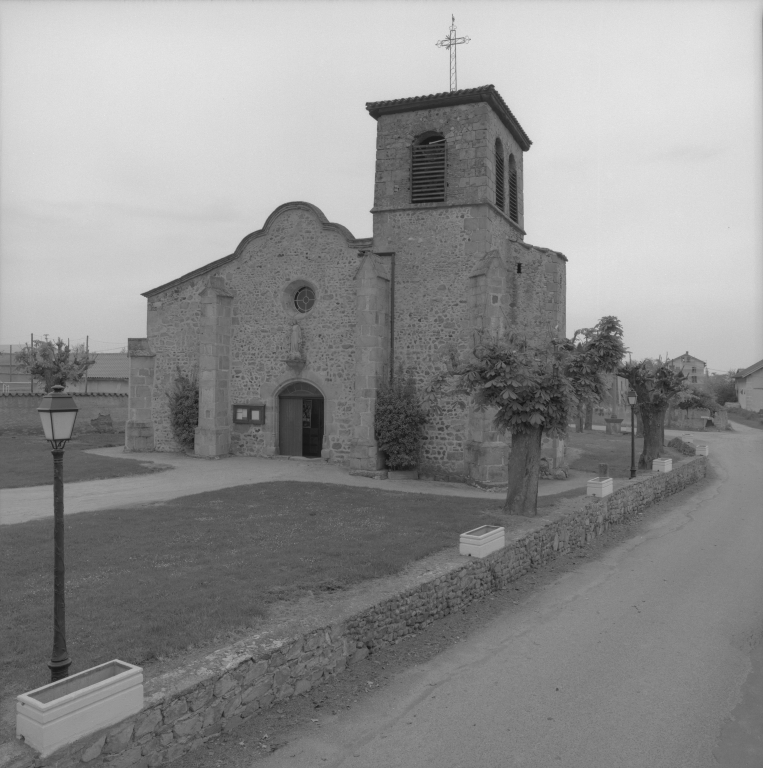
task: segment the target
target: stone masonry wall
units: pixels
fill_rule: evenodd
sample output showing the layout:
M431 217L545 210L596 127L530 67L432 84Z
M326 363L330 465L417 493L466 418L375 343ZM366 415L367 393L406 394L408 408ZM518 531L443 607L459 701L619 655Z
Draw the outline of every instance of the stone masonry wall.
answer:
M128 397L127 393L117 394L95 393L75 393L73 396L79 410L75 424L74 435L85 432L109 431L115 433L124 431L127 414ZM43 434L38 409L43 394L20 393L0 393L0 434ZM111 428L107 427L110 420Z
M154 449L158 451L181 451L182 447L175 439L171 427L168 395L173 391L178 374L192 377L197 377L202 317L202 307L200 295L207 285L203 278L195 278L149 298L147 305L147 343L154 355L154 375L151 405L154 439Z
M728 411L724 408L719 409L712 413L707 409L691 409L687 410L670 407L666 415L665 424L665 429L671 429L701 431L705 430L710 421L715 429L725 430L728 425Z
M165 764L200 746L214 734L233 729L276 702L304 693L349 665L364 659L374 648L392 644L472 602L502 588L532 569L587 543L614 524L624 522L650 506L703 478L707 472L705 456L679 461L672 473L656 473L626 483L607 498L585 497L549 514L535 530L507 538L507 546L483 559L465 559L436 578L424 581L335 625L318 627L299 636L273 642L253 653L236 645L216 671L177 690L170 679L147 697L142 713L75 743L44 759L35 758L29 749L24 758L14 762L13 768L72 768L86 764L94 768L146 768Z
M469 353L479 330L499 335L516 331L536 340L565 332L565 258L558 253L523 244L522 150L490 106L483 102L384 115L378 119L376 179L374 207L374 252L394 254L394 363L412 371L420 388L445 367L446 351L451 344L463 355ZM454 399L441 398L442 411L426 425L420 469L425 476L495 485L505 482L509 440L494 430L491 413L475 414ZM444 203L412 204L410 181L411 146L419 136L433 131L445 136L447 146L446 195ZM517 223L495 205L495 140L502 141L505 163L513 153L518 169L520 213Z
M523 153L513 137L486 102L476 103L384 115L377 121L377 143L374 210L411 208L410 164L411 146L418 137L429 132L439 132L446 140L447 163L446 178L447 183L446 204L461 206L495 201L494 192L495 176L494 147L496 137L502 141L507 170L509 154L514 154L518 176L519 212L518 230L520 234L524 218L523 181ZM416 205L417 209L441 206L436 204ZM508 175L505 186L508 192Z
M278 207L260 230L242 240L233 257L203 274L149 296L148 342L156 355L155 387L153 405L156 450L179 450L170 431L166 392L170 389L178 366L185 372L198 370L201 327L201 294L211 279L219 280L232 295L232 335L230 355L230 405L266 404L265 425L232 425L231 453L245 455L275 455L278 451L278 393L286 384L307 380L325 395L324 457L345 463L349 459L353 417L356 304L354 276L359 264L359 250L367 241L356 241L344 227L330 223L316 207L299 201ZM292 325L299 324L305 364L301 371L287 365ZM302 285L311 287L316 293L315 307L306 314L299 313L293 303L294 295Z

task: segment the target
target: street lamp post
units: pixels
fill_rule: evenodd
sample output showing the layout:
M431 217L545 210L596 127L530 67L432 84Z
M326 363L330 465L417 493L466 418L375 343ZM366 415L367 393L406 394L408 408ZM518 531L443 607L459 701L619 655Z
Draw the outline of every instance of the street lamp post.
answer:
M629 390L627 396L628 402L631 408L631 458L630 479L636 478L635 449L635 422L634 413L637 396L635 390Z
M67 441L71 438L78 409L71 395L65 394L63 385L55 385L52 392L45 394L38 409L46 439L51 443L54 466L54 631L52 656L48 665L51 671L51 682L67 677L71 661L66 648L65 616L64 545L63 462L64 448Z

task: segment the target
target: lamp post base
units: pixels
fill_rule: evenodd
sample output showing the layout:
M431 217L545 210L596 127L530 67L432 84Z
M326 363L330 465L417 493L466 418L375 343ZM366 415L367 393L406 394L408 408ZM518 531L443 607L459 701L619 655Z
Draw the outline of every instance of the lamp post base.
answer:
M72 662L72 660L67 656L66 658L58 661L49 661L47 665L51 671L51 682L55 682L61 679L68 677L69 672L69 668Z

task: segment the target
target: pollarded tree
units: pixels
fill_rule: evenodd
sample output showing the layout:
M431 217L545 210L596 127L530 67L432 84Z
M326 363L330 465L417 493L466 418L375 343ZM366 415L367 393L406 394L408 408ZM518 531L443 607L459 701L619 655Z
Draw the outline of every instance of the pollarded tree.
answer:
M88 369L96 360L95 354L88 354L84 345L76 345L72 348L59 337L55 343L46 337L42 339L35 339L33 346L27 345L15 355L16 368L31 375L35 379L43 383L45 393L50 392L55 385L65 386L70 383L76 383L82 379Z
M537 345L515 335L498 338L479 336L471 355L462 361L452 351L448 370L439 374L426 389L426 401L436 411L439 392L447 379L455 377L456 385L451 394L470 395L477 409L495 408L494 424L499 431L511 433L512 439L508 465L508 490L504 510L510 514L535 515L537 511L537 495L540 472L541 442L544 431L552 436L565 435L572 411L577 405L581 396L591 397L605 390L601 374L616 367L623 355L622 330L616 318L603 318L584 341L577 341L576 337Z
M639 469L651 469L653 460L661 456L661 450L664 440L664 420L669 405L684 388L685 375L660 360L656 361L646 359L639 362L630 362L619 367L616 373L628 381L631 388L636 392L637 400L635 408L642 421L644 442L638 465Z
M620 321L615 316L605 316L600 319L596 326L575 331L572 338L565 342L565 349L570 353L564 371L571 381L577 402L576 410L578 431L582 432L585 425L594 406L601 401L606 392L607 386L605 374L613 373L621 363L626 350L622 342L623 332Z

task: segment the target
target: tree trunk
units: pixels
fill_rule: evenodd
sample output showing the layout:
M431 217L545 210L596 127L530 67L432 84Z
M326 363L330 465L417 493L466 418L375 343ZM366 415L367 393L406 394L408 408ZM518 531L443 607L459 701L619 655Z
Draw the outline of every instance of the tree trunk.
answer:
M579 405L576 412L576 433L582 433L585 428L585 410L583 405Z
M507 514L533 516L537 515L537 501L540 470L542 427L531 427L528 432L512 436L511 451L508 462L508 490L504 510Z
M643 421L640 413L637 409L636 416L636 437L644 437L644 432Z
M593 406L591 403L587 403L585 410L585 422L584 427L586 431L593 431L593 425L592 421L593 417Z
M640 410L643 426L643 445L642 452L639 458L638 468L651 470L653 460L661 456L664 434L664 419L666 410L665 406L660 407L641 405Z

